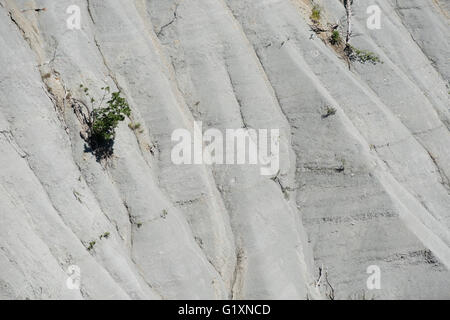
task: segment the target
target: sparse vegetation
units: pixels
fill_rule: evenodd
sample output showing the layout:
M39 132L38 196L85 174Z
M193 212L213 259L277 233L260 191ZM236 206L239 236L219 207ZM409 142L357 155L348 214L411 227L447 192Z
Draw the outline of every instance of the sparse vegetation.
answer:
M88 246L87 249L89 251L93 250L96 243L96 241L90 241Z
M347 49L347 53L348 57L351 61L355 61L359 62L363 64L367 62L371 63L371 64L375 65L378 63L383 63L378 56L377 56L372 52L365 50L358 49L350 45Z
M125 99L120 96L120 92L113 92L111 99L107 101L108 106L104 108L98 108L93 111L93 115L92 132L93 136L97 141L102 142L106 142L115 138L115 129L120 121L124 120L126 116L130 116L130 109Z
M312 10L312 12L310 18L313 22L319 22L321 18L321 9L319 5L318 4L314 4Z
M345 47L343 52L346 56L349 68L350 69L351 64L349 63L354 61L359 62L363 64L368 62L374 65L378 63L383 63L378 56L377 56L372 52L365 50L358 49L354 47L350 44L350 40L352 35L352 14L353 16L352 10L353 0L341 0L344 6L346 13L346 17L347 27L345 41ZM334 30L330 39L330 43L335 44L333 42Z
M337 111L334 107L328 106L326 106L326 108L325 112L322 116L323 119L328 118L330 116L335 115Z
M168 211L165 209L164 208L161 214L161 218L165 219L168 214Z
M100 239L104 238L107 239L109 238L110 234L109 232L106 232L99 236Z
M115 130L117 127L119 122L130 116L131 110L125 98L121 97L121 91L110 93L110 88L108 87L101 88L103 92L102 98L97 106L95 104L95 99L89 94L89 89L81 84L80 87L88 98L93 107L89 112L87 124L89 130L87 139L92 151L96 154L97 158L106 158L112 155L115 135ZM106 102L106 106L102 105L109 94L110 96Z
M333 30L329 40L332 45L339 45L342 41L340 34L338 30Z
M135 131L138 130L141 126L141 124L139 123L129 123L128 126L131 130Z
M150 146L151 145L147 145L147 148L149 152L153 155L158 151L159 153L159 146L157 142L155 142Z

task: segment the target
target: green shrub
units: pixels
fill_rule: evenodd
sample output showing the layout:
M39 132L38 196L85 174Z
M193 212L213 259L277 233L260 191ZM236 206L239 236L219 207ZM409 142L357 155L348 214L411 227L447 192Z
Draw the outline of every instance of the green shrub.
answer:
M108 239L110 235L110 232L106 232L98 237L101 239L104 238Z
M119 122L125 120L125 116L130 116L131 111L127 102L124 98L120 97L120 92L113 92L110 99L106 102L107 106L98 108L92 111L92 136L98 141L106 141L114 139L115 135L115 130Z
M330 40L329 40L332 45L336 45L340 44L342 40L340 34L338 30L333 30L332 34L331 35Z
M91 241L90 240L89 245L87 248L88 251L92 251L90 250L94 249L94 247L96 243L96 241Z
M367 62L371 63L371 64L375 65L378 63L383 63L379 57L377 56L372 52L365 50L363 50L350 46L350 50L347 49L347 53L350 60L359 62L363 64Z
M103 103L110 92L110 88L108 87L101 88L103 92L103 96L98 106L95 106L95 99L90 96L88 88L80 85L87 97L89 97L92 105L92 109L89 113L88 128L89 126L88 138L88 142L92 150L98 158L104 158L109 156L112 154L115 135L115 131L120 121L124 121L126 116L129 117L131 113L131 110L125 98L121 97L121 92L112 92L104 107Z
M321 17L321 9L319 5L315 4L314 5L312 9L312 12L310 17L312 21L317 22L319 22Z

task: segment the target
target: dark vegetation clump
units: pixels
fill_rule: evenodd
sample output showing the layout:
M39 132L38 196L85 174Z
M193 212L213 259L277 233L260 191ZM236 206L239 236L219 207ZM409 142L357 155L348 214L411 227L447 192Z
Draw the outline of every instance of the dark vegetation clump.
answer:
M87 97L89 97L93 108L88 112L87 123L88 130L86 139L92 152L96 155L97 160L108 158L113 155L113 148L115 136L115 131L120 121L124 121L125 117L129 117L131 113L131 110L125 98L121 97L121 91L110 93L110 87L101 88L103 92L103 96L98 105L95 105L95 99L89 95L89 88L80 85ZM103 104L106 99L105 105ZM107 96L109 96L107 101Z

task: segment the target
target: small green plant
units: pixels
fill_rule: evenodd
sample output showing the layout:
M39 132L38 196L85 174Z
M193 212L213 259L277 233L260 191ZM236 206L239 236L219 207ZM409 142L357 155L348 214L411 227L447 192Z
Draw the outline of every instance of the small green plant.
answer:
M338 30L333 30L329 40L332 45L337 45L341 43L342 41L340 34Z
M120 121L124 121L126 116L129 117L131 113L131 110L125 98L121 97L121 91L110 93L110 88L108 87L100 88L103 92L102 98L97 106L95 104L95 99L89 94L89 89L81 84L80 86L92 105L92 110L89 111L88 122L87 124L89 128L88 137L88 142L92 150L97 156L99 158L105 158L112 155L112 148L114 143L115 131ZM110 97L106 102L106 106L102 105L109 93Z
M321 17L321 9L319 5L318 4L314 4L312 10L311 16L310 17L313 22L319 22Z
M90 241L88 246L87 249L89 251L93 250L96 243L96 241Z
M130 116L131 111L125 99L120 96L120 92L113 92L111 98L111 99L107 101L107 106L99 108L93 110L92 133L95 139L99 141L103 141L105 142L114 139L115 135L115 130L119 122L125 120L125 116Z
M101 239L103 238L108 239L110 235L110 233L109 232L106 232L98 237Z
M323 120L324 119L329 117L330 116L335 115L337 111L334 107L328 106L326 106L325 114L322 115Z
M143 224L141 222L137 222L139 223L136 223L137 228L141 228Z
M371 64L375 65L378 63L383 63L379 57L377 56L372 52L366 50L362 50L354 47L350 45L350 46L346 48L346 51L348 56L351 61L355 61L359 62L363 64L367 62L371 63Z
M165 209L163 209L163 210L160 216L162 217L160 218L166 219L167 215L168 215L168 211Z
M141 127L141 124L139 123L129 123L128 126L130 129L134 131L137 130Z

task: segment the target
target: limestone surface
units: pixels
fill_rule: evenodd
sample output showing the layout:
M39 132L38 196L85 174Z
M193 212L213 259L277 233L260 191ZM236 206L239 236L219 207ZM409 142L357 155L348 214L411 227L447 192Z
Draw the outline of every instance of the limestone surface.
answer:
M450 299L450 2L446 0L353 0L351 45L380 59L378 63L350 61L342 50L343 43L332 44L329 38L334 28L345 42L347 18L342 0L0 0L0 299ZM175 164L172 158L172 133L179 128L193 131L195 122L201 122L203 131L210 129L278 129L280 166L276 174L262 175L259 167L251 164ZM83 88L88 86L91 96L100 101L103 86L122 93L130 105L131 115L117 127L112 157L98 160L83 136L86 129L80 109L93 107ZM320 21L310 19L313 6L320 9ZM380 25L373 27L374 13Z

